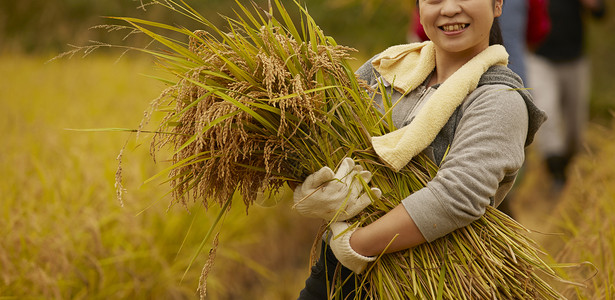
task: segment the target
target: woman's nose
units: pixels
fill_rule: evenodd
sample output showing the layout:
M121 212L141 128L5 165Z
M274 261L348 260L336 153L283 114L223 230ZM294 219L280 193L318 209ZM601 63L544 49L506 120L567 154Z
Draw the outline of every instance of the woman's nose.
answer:
M442 0L442 5L441 14L445 16L453 16L457 14L461 13L462 10L458 0Z

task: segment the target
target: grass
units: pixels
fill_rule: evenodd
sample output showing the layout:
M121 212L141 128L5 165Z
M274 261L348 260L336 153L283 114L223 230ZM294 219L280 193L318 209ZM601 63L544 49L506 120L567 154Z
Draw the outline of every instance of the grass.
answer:
M583 265L578 267L571 279L584 283L587 287L568 291L566 295L571 298L590 299L615 299L615 226L615 184L615 172L611 169L615 164L615 122L608 126L595 126L590 137L591 145L600 145L600 147L591 147L586 155L580 157L571 173L571 181L558 205L558 218L554 221L555 228L564 233L563 238L558 245L560 249L556 257L559 262L588 262L592 265Z
M12 76L0 84L1 113L0 128L4 135L0 165L4 178L0 183L0 237L0 297L74 299L106 299L110 297L121 299L184 299L197 298L196 289L206 256L199 256L181 281L183 275L217 212L215 208L206 213L199 205L189 209L173 207L167 211L169 199L161 198L167 188L154 182L141 188L142 182L160 170L151 160L147 147L131 141L126 152L124 174L128 191L123 209L118 203L113 185L117 166L115 159L128 136L124 133L70 131L65 128L136 127L147 104L161 90L156 82L137 73L152 73L150 62L145 60L124 60L114 64L115 58L97 57L44 64L44 58L3 55L0 59L0 72ZM316 229L308 230L312 226L283 204L273 208L254 207L250 220L243 219L245 208L238 204L224 221L226 230L221 236L216 265L209 278L209 299L226 299L253 294L285 299L298 292L307 273L307 259ZM270 242L274 238L286 246L271 252ZM276 289L266 289L272 282L285 283ZM148 139L145 135L141 140L148 145ZM231 273L225 272L228 267L236 271ZM278 218L269 218L274 213Z
M534 230L533 236L547 251L553 255L556 263L567 265L567 278L583 285L579 287L559 285L554 282L568 299L613 299L615 295L615 233L613 225L615 221L615 172L612 167L615 163L615 123L600 119L600 123L592 123L589 129L586 151L574 159L569 172L569 182L560 194L553 193L548 183L548 174L539 161L534 152L530 152L525 174L513 200L513 209L521 223Z

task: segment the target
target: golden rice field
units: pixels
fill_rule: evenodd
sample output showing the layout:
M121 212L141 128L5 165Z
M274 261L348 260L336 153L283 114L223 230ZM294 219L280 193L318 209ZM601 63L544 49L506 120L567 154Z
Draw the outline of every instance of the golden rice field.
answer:
M159 171L161 167L153 163L149 155L149 138L143 135L137 142L126 133L69 131L65 129L107 128L112 127L137 128L148 103L162 88L161 84L140 74L153 72L149 61L139 60L92 57L45 63L45 59L19 56L2 56L0 60L0 72L6 76L0 85L0 131L4 136L0 165L4 180L0 181L0 299L31 297L66 299L197 299L196 290L210 241L184 277L184 274L216 214L215 208L206 214L199 205L168 208L167 187L159 183L141 184ZM298 291L308 271L308 255L318 224L307 223L284 204L271 208L254 208L246 219L244 207L236 206L225 222L213 272L208 281L209 299L245 299L252 293L272 299L289 299ZM128 191L122 208L116 198L114 186L118 151L130 139L124 162L124 184Z
M137 128L150 100L162 90L162 84L141 74L155 74L150 61L128 56L116 62L116 57L95 56L45 63L45 58L0 54L0 106L0 131L3 135L0 157L0 171L4 175L0 187L0 299L196 299L199 280L212 240L205 241L204 251L192 261L217 213L215 207L206 213L200 205L168 207L170 200L165 194L168 188L162 180L142 184L165 167L164 160L154 164L149 154L149 137L145 134L137 139L127 132L68 130L100 128ZM587 287L566 291L571 299L615 299L615 184L615 127L594 125L591 129L587 155L577 158L571 174L571 182L559 199L550 199L545 187L544 172L530 153L528 166L513 203L513 208L519 220L531 229L541 231L533 235L561 263L590 262L565 268L571 278ZM208 299L295 299L308 273L309 250L320 223L299 216L290 210L288 200L274 206L268 205L252 207L248 218L244 207L237 205L224 221L224 230L220 235L216 261L207 283ZM116 197L114 186L118 152L127 140L128 144L124 157L124 184L128 191L122 208Z

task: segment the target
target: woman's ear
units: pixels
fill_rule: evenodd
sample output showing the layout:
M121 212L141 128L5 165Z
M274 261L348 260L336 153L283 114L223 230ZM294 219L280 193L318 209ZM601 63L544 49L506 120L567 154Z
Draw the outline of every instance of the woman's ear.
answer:
M503 0L495 0L494 17L498 17L501 16L502 12L503 2Z

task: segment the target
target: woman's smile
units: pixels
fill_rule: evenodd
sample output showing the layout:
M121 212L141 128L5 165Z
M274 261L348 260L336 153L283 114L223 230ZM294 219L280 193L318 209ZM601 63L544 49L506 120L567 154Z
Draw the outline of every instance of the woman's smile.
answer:
M437 27L441 30L446 34L455 34L460 33L466 29L470 24L464 23L457 23L455 24L448 24L441 26Z
M434 43L439 56L446 53L453 54L456 58L460 53L468 57L472 57L485 49L489 46L489 34L495 18L499 17L501 13L502 0L419 0L419 7L420 21L429 39Z

